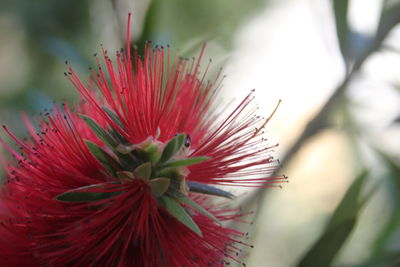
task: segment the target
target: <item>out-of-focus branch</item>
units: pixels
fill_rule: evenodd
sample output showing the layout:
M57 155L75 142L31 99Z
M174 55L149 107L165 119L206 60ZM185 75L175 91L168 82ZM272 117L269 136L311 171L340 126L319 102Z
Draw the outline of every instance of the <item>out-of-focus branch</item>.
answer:
M291 160L296 154L305 142L327 127L329 116L334 109L339 100L342 98L344 93L353 79L358 73L365 62L370 56L381 48L384 41L390 32L400 21L400 3L399 3L389 8L383 9L375 38L370 43L368 47L354 62L349 68L349 70L343 80L315 117L309 122L300 136L281 161L282 166L284 166L291 161ZM254 206L259 208L263 202L265 194L268 190L265 188L259 188L250 195L241 205L244 210L248 209ZM258 216L258 212L256 212L256 220Z

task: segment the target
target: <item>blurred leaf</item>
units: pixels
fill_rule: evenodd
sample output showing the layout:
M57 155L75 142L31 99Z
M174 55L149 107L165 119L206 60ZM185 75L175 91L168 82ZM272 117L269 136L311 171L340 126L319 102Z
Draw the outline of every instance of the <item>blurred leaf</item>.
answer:
M368 172L364 170L354 181L347 191L345 195L339 204L336 208L332 216L330 221L327 226L327 231L346 221L352 218L357 215L360 208L360 194L364 183L368 174Z
M89 0L84 0L80 1L76 0L60 0L56 1L48 0L27 1L23 0L2 0L4 7L0 12L9 13L16 17L26 36L25 47L31 65L25 87L25 93L28 93L32 88L36 88L49 94L53 99L60 97L60 92L67 91L61 89L67 89L65 80L61 75L63 71L59 70L60 76L53 75L62 65L65 60L73 60L74 64L83 64L86 68L88 60L82 54L91 53L93 48L90 43L89 10ZM65 98L66 94L62 94L62 98ZM82 51L88 51L81 54Z
M340 265L336 267L396 267L400 266L400 253L398 252L391 252L389 253L385 253L376 258L372 259L360 264L354 265L355 264L349 265Z
M400 115L395 119L393 120L393 124L397 124L400 123Z
M201 43L211 39L215 40L229 48L233 35L245 18L258 11L265 5L265 0L253 0L249 1L235 0L204 0L200 1L190 0L169 0L167 1L153 0L150 5L145 20L143 31L141 36L137 41L139 48L145 40L151 40L158 44L163 45L172 44L176 47L181 48L189 42L199 38L203 39Z
M389 195L388 196L393 198L391 206L392 211L390 217L382 229L374 243L372 251L372 258L380 257L385 250L394 232L399 228L400 224L400 211L398 207L398 204L400 200L400 166L388 155L376 149L374 149L386 167L388 171L387 177L389 180L390 186L388 191Z
M376 37L375 37L378 41L382 41L387 35L390 30L400 22L400 2L393 2L396 3L391 5L387 2L391 2L389 1L385 1L385 4L382 10L377 30Z
M352 231L356 223L356 218L352 218L344 221L341 224L333 226L330 230L325 232L302 260L298 266L301 267L312 267L329 266L336 255Z
M303 267L316 266L314 267L326 266L330 266L334 258L348 238L357 222L359 212L368 199L373 195L369 194L363 200L360 195L368 174L368 172L364 170L354 181L347 191L345 195L335 210L324 232L312 247L301 260L298 266Z
M394 211L388 221L384 226L380 233L379 233L378 237L374 243L373 248L372 257L375 258L382 254L385 250L388 243L392 235L399 226L400 216L399 212L395 211Z
M136 44L139 49L139 53L143 54L144 50L145 43L146 41L150 41L154 32L157 19L157 13L158 15L160 5L159 0L151 0L150 4L148 8L145 16L143 28L140 37L137 41Z
M350 33L348 22L348 12L349 0L333 0L333 6L335 19L337 36L341 52L344 59L347 60L349 56L349 31Z
M389 172L391 175L390 176L392 179L397 190L395 191L398 193L397 196L400 200L400 168L399 164L394 161L390 156L376 149L374 150L378 153L377 154L381 159L387 168Z

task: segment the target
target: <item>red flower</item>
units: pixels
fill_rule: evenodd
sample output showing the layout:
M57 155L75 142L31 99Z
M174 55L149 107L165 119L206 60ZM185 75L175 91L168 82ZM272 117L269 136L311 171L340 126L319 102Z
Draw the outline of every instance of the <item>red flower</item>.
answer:
M272 148L265 145L261 130L268 121L254 115L255 109L249 106L253 98L251 94L224 120L219 121L219 115L212 110L220 82L218 77L213 81L205 81L205 74L199 74L202 51L198 60L170 59L170 51L158 46L153 51L148 43L142 59L135 52L132 59L129 49L117 53L114 63L103 49L106 70L99 66L87 87L83 84L69 65L66 75L82 95L82 103L72 112L66 105L61 111L58 107L42 121L37 121L39 131L25 118L31 139L25 142L20 141L5 127L6 132L22 147L20 155L4 143L17 162L4 164L8 176L1 193L0 219L0 266L221 266L230 261L239 261L242 233L223 225L225 221L237 220L242 214L215 204L215 197L233 198L232 194L213 185L268 186L283 180L280 176L268 176L276 167L276 162L269 154ZM101 95L95 94L93 88L99 88ZM130 39L128 26L127 47Z

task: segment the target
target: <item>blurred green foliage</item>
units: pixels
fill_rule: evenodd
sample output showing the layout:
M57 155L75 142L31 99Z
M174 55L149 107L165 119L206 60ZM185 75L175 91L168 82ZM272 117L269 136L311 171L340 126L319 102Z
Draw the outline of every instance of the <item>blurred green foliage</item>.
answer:
M158 44L174 44L175 47L181 48L194 39L200 42L212 40L218 42L224 46L229 48L234 34L246 18L265 5L265 1L259 0L251 0L247 1L235 0L221 0L217 1L213 0L194 1L180 0L155 0L150 3L149 11L146 16L146 21L141 38L138 43L140 44L147 40L151 40Z
M18 25L26 36L24 47L27 54L28 73L25 83L18 92L9 94L0 98L0 115L7 121L11 122L10 126L19 129L18 125L13 125L13 121L18 121L19 112L23 110L29 114L41 112L44 108L51 107L53 99L59 102L65 99L71 102L77 95L63 75L65 59L69 61L76 67L85 69L94 65L94 58L89 56L98 51L99 45L99 40L93 40L93 27L91 27L91 9L96 5L103 5L104 1L72 0L40 0L36 1L16 0L5 0L0 2L0 16L11 14L16 20ZM141 37L136 42L140 47L147 40L151 40L158 44L174 44L174 49L183 48L190 41L197 38L197 46L192 46L193 51L187 51L186 56L190 56L201 43L210 40L215 40L228 48L233 35L244 19L266 3L261 0L252 0L251 3L237 0L231 1L214 1L210 0L200 1L170 0L166 1L155 0L142 2L150 2ZM115 17L123 21L121 25L125 24L127 13L133 10L124 10L125 14L116 14L118 9L113 9ZM110 1L110 7L125 1ZM95 17L103 14L94 14Z
M337 207L332 216L324 232L300 262L298 267L309 267L330 266L333 260L356 225L360 211L366 202L373 194L369 194L363 198L360 196L365 182L368 176L368 171L363 171L354 181Z
M8 29L12 32L23 35L24 60L21 64L25 67L19 74L23 82L18 90L0 94L0 118L12 128L15 129L15 133L20 136L24 135L24 128L20 121L20 113L37 114L52 107L54 99L58 102L75 99L77 95L63 75L65 67L65 60L73 61L75 66L88 68L91 59L82 55L91 55L95 46L90 42L91 30L89 26L89 1L83 0L60 0L56 1L46 0L31 1L19 0L1 0L0 17L11 18L15 28ZM8 136L0 134L4 139ZM1 91L7 88L0 88ZM9 68L14 69L14 65ZM20 71L15 68L15 72Z
M377 30L373 37L360 38L365 42L360 46L364 49L357 50L356 37L361 35L349 27L348 18L350 0L332 0L332 9L336 24L336 33L339 46L346 68L346 76L331 97L316 116L312 119L299 139L286 157L291 159L292 154L296 153L303 142L329 125L329 115L335 112L338 107L346 111L349 109L342 104L349 103L346 99L346 92L355 76L359 73L363 65L369 57L381 49L385 40L394 27L400 23L400 1L384 1ZM300 261L298 266L304 267L323 266L332 266L336 255L351 234L360 214L360 210L365 203L374 194L376 187L361 200L359 196L363 185L368 177L368 172L362 172L354 181L332 215L327 227L320 237ZM375 153L380 157L387 171L381 181L390 184L391 198L390 204L392 207L391 216L374 242L371 254L367 261L358 266L400 266L400 251L394 251L389 248L389 242L400 228L399 189L400 167L394 158L387 154L375 149ZM351 140L359 140L362 134L361 128L353 121L349 131L344 131ZM352 148L358 161L362 160L361 152L356 146ZM347 118L344 122L349 123L352 119ZM370 148L374 149L372 144L366 143ZM345 112L347 117L349 113Z

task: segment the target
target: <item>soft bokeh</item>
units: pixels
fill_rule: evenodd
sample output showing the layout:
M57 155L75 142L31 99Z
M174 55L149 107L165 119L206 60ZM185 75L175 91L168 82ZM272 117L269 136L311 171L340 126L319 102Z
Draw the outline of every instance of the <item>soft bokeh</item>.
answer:
M24 128L19 119L22 111L33 116L52 106L52 100L73 102L77 95L63 74L65 59L85 76L89 74L87 68L94 65L92 54L100 51L100 44L111 52L123 46L125 23L129 10L134 14L133 41L140 48L146 39L162 45L170 44L173 51L187 57L195 55L202 43L208 42L206 58L213 58L210 76L224 66L223 102L238 101L254 88L260 114L267 117L281 98L282 104L268 125L265 134L271 144L280 143L275 153L284 162L279 172L289 176L289 182L281 188L261 189L248 192L242 207L256 211L249 241L256 247L247 251L247 266L320 266L317 261L300 264L313 246L319 258L328 258L325 244L332 244L333 261L322 261L337 266L398 266L400 257L400 210L397 205L400 199L400 90L400 7L400 1L358 0L283 0L277 1L203 0L163 0L144 1L128 0L70 1L66 0L52 1L5 0L0 3L0 120L23 137ZM338 246L333 240L314 246L324 235L331 216L347 192L351 192L345 206L356 202L357 209L350 209L346 213L356 225ZM350 186L365 168L366 172L360 194L349 191ZM0 133L1 138L7 139L6 134Z

